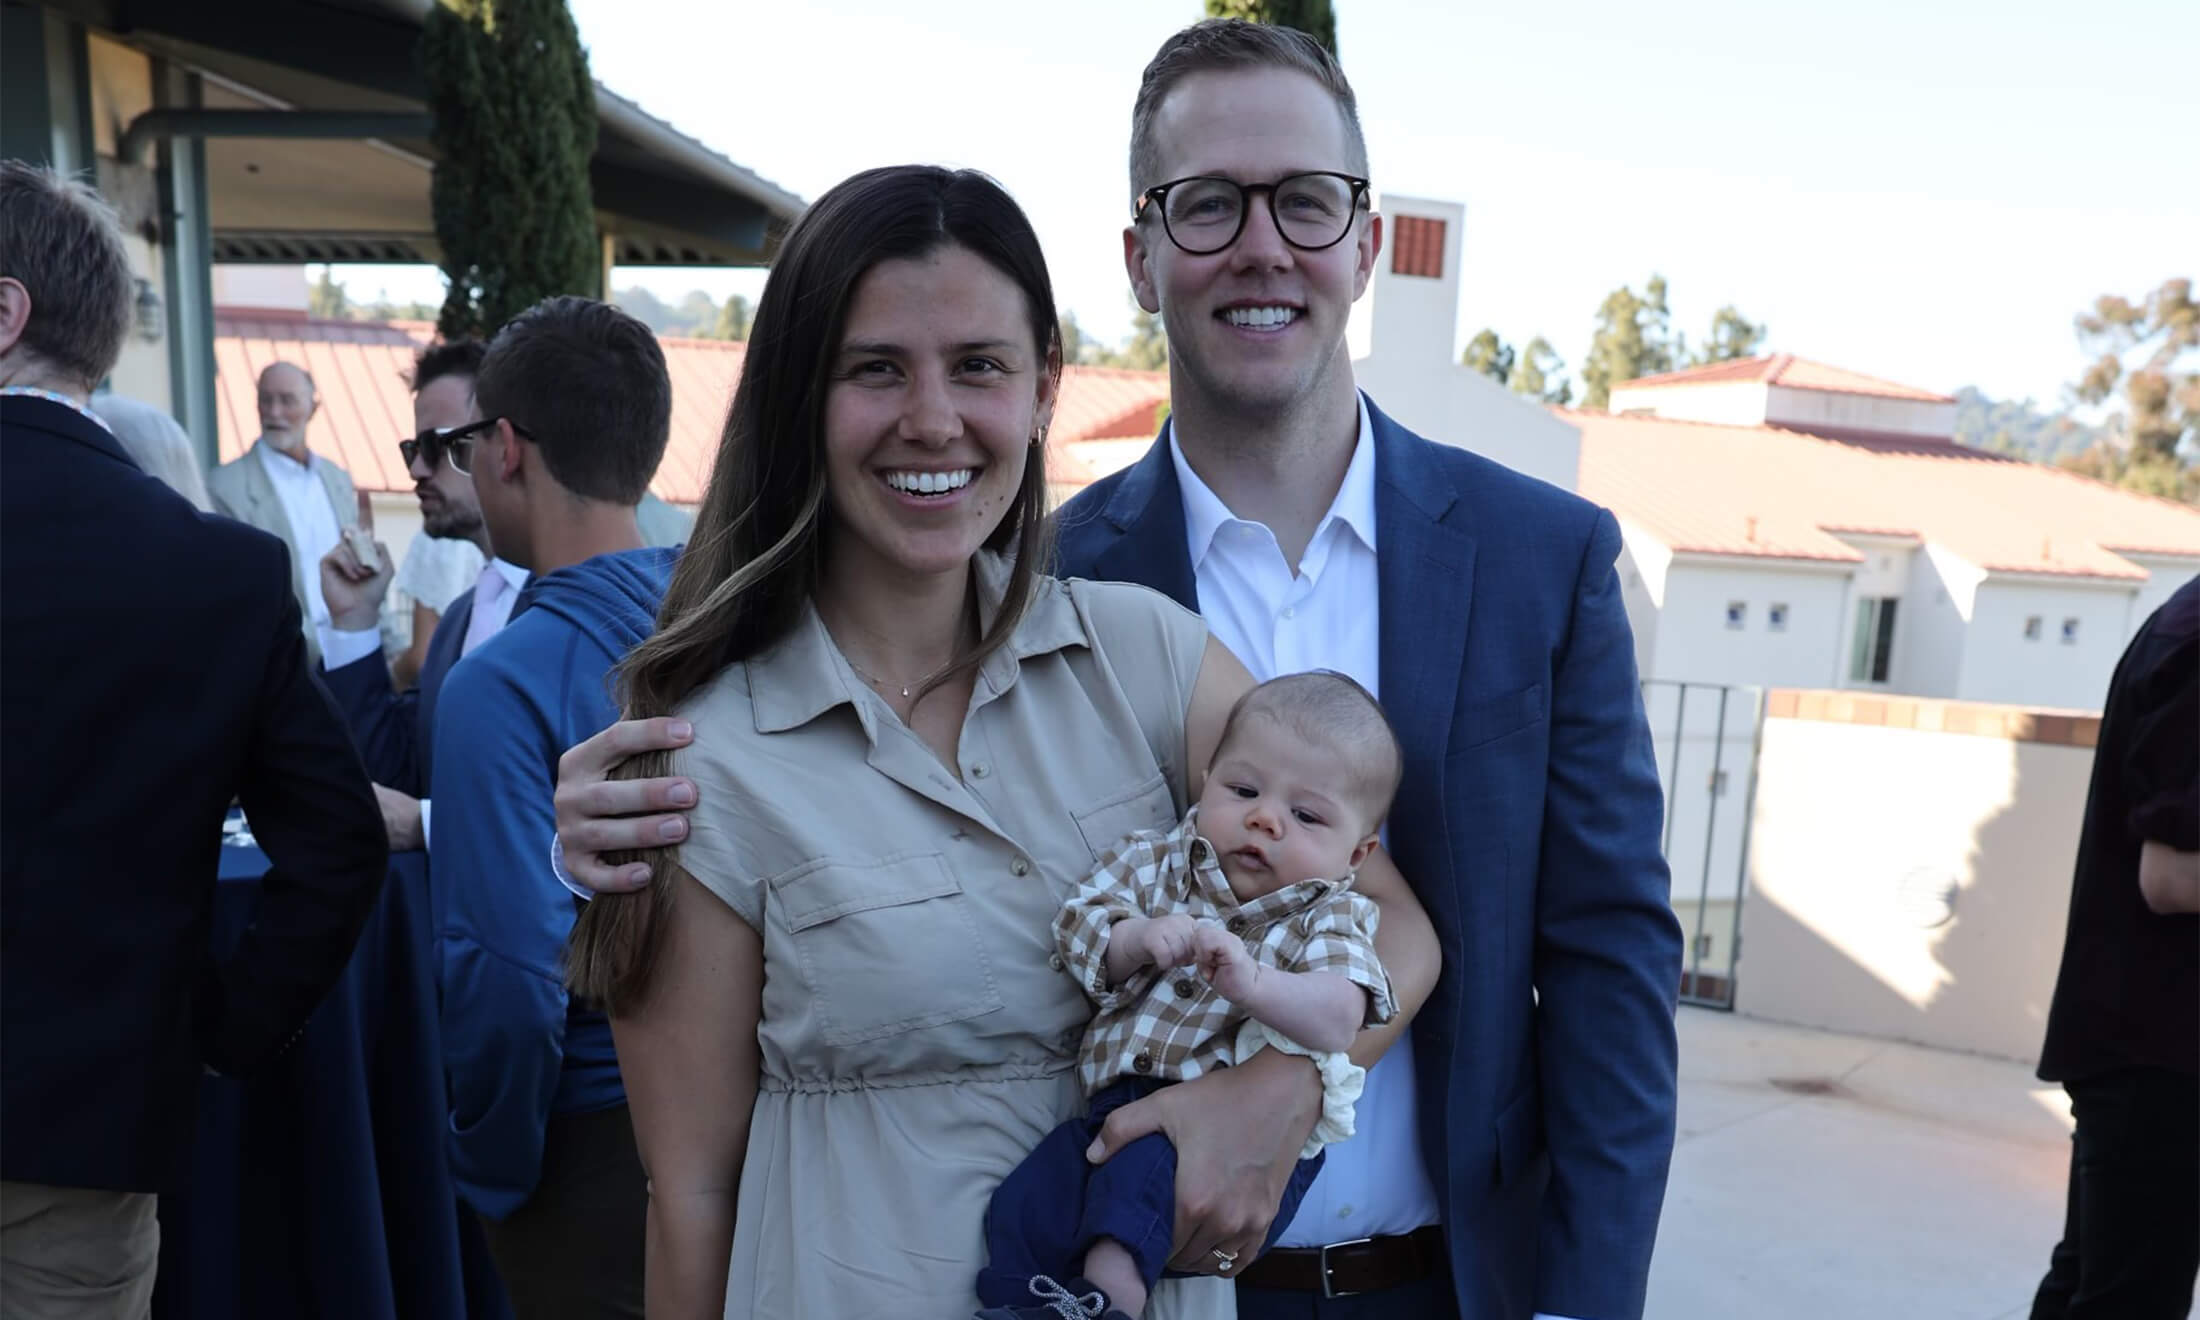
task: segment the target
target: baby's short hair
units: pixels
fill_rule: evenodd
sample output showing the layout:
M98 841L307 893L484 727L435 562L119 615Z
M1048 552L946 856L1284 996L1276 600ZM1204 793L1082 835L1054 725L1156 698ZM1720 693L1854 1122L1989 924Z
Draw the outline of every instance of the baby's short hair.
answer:
M1354 804L1367 810L1369 830L1383 823L1403 775L1402 749L1382 707L1369 691L1347 675L1326 669L1280 676L1253 687L1236 702L1227 717L1215 754L1218 761L1245 717L1256 716L1270 719L1305 740L1334 747L1351 778Z

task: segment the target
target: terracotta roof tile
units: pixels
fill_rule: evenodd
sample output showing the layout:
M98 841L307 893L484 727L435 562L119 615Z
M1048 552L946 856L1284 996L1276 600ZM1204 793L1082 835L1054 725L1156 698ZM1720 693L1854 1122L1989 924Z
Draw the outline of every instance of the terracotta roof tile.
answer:
M1910 536L1942 546L1985 570L2133 580L2147 575L2119 551L2200 557L2200 509L2126 492L2055 468L2006 460L1959 446L1865 447L1771 427L1724 425L1558 409L1581 433L1580 493L1646 529L1674 551L1851 562L1859 557L1835 532Z
M215 315L216 407L221 461L237 458L258 434L256 384L258 373L276 360L300 363L313 374L322 401L306 437L315 451L347 468L359 489L372 492L410 491L395 443L412 432L410 395L405 382L416 352L434 336L431 323L327 321L287 313L223 307ZM702 498L746 347L738 342L662 337L673 394L673 414L667 452L652 486L660 498L691 506ZM1085 440L1153 436L1159 407L1168 398L1167 373L1075 366L1066 369L1050 440L1050 476L1079 487L1103 475L1071 454Z
M1759 382L1806 390L1867 395L1930 402L1953 402L1953 397L1883 380L1786 353L1742 359L1640 378L1620 384L1616 389L1633 389L1743 381Z

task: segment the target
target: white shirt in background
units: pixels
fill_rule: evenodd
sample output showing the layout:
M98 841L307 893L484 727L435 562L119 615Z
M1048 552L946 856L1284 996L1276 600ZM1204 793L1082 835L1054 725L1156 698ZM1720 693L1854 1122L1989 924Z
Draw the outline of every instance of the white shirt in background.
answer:
M319 562L336 544L341 534L341 523L330 501L328 489L314 465L326 462L308 451L308 462L301 463L283 455L264 438L255 446L285 513L292 535L291 549L299 565L305 589L308 623L318 631L329 625L329 614L320 583Z

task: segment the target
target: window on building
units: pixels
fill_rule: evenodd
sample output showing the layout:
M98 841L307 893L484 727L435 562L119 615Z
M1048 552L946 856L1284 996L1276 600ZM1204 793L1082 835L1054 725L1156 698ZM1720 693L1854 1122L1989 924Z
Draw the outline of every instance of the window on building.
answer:
M1856 682L1885 683L1888 679L1898 598L1875 597L1859 600L1849 677Z
M1772 632L1782 632L1786 630L1789 606L1784 603L1775 603L1769 606L1767 614L1768 630Z
M2075 617L2069 617L2063 620L2061 630L2061 640L2063 644L2075 644L2078 639L2080 620Z
M2043 633L2043 619L2041 615L2027 616L2024 626L2023 634L2025 641L2038 641Z
M1694 949L1694 956L1697 961L1709 960L1713 955L1713 946L1714 936L1709 933L1702 933L1695 936Z
M1726 605L1726 627L1730 630L1739 630L1745 627L1747 610L1746 602L1733 601Z

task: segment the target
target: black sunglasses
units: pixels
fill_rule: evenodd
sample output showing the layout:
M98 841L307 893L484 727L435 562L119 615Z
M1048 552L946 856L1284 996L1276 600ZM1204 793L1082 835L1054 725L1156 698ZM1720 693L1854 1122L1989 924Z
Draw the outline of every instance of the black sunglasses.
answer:
M413 437L399 440L398 447L408 469L417 461L424 462L431 472L447 457L454 471L461 475L470 475L471 452L479 435L493 428L499 420L509 420L490 417L453 428L430 428ZM512 423L512 430L523 438L533 441L531 434L517 423Z
M1143 219L1151 208L1159 212L1166 235L1180 249L1191 255L1211 255L1230 247L1242 232L1255 194L1266 194L1267 208L1279 234L1291 247L1314 252L1334 246L1346 236L1358 211L1368 202L1369 180L1333 171L1312 171L1284 177L1271 184L1243 184L1227 178L1200 176L1178 179L1149 188L1137 198L1133 219Z

